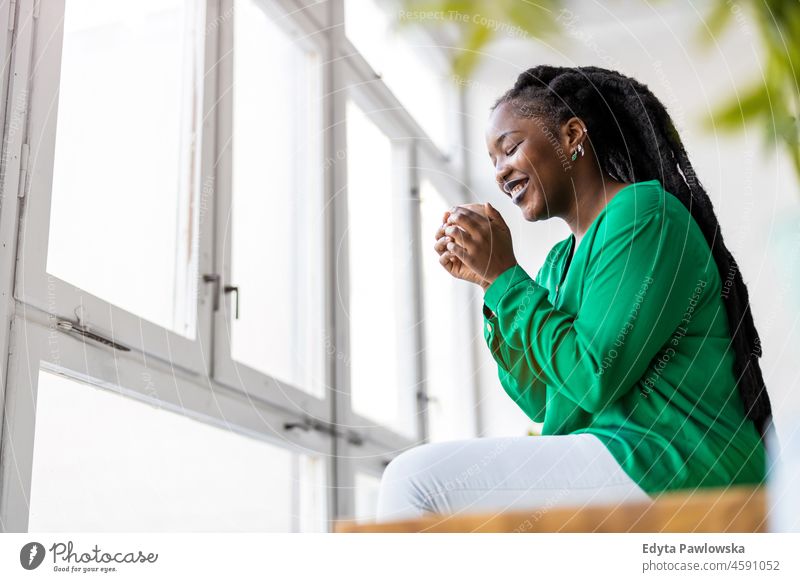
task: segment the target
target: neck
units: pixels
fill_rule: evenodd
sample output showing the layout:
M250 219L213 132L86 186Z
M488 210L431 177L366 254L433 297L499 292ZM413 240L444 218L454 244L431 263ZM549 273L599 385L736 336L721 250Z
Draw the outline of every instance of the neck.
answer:
M586 232L600 212L619 190L628 184L617 181L608 176L597 173L591 176L576 177L573 181L574 192L571 197L572 203L567 215L563 218L567 223L575 238L575 249L579 244Z

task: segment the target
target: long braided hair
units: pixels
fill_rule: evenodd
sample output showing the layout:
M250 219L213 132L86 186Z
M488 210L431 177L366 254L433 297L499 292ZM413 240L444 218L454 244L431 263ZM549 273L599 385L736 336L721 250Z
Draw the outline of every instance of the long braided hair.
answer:
M762 354L761 343L751 314L748 291L736 262L724 243L720 227L710 199L696 176L678 133L665 107L647 86L616 71L590 66L572 68L541 65L521 73L515 84L493 104L492 110L507 101L515 114L522 117L539 117L555 131L572 116L579 116L589 129L589 136L594 136L591 143L601 169L617 181L632 182L659 179L664 188L682 202L700 227L715 259L723 284L722 296L727 312L735 355L734 371L747 418L752 419L763 440L771 414L771 406L758 360Z

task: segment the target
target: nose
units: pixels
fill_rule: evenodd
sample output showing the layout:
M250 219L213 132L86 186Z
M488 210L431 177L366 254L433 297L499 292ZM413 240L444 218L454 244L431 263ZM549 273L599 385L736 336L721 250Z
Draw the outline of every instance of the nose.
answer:
M506 163L504 159L498 159L497 164L495 167L496 181L501 190L503 190L504 183L505 183L511 171L510 166Z

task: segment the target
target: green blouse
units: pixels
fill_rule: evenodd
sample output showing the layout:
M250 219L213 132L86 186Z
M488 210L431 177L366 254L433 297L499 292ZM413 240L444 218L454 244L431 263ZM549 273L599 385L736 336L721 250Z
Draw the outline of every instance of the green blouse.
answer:
M519 265L506 270L486 289L484 299L484 337L497 364L503 389L534 422L543 422L543 435L590 433L598 436L628 475L650 495L675 489L763 483L766 470L766 451L753 422L746 420L733 369L734 357L718 269L701 230L684 205L656 180L632 183L620 190L593 221L574 254L574 235L554 245L534 280Z

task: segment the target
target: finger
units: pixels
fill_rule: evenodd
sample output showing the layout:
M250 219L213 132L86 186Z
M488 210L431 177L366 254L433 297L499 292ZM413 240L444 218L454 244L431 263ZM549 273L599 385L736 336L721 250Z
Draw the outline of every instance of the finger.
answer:
M458 206L455 211L451 213L446 224L456 225L464 229L474 237L482 232L488 227L488 222L487 218L476 212Z
M448 226L447 222L447 218L449 215L449 210L445 215L444 222L440 225L435 234L435 239L439 240L438 239L447 235L445 231Z
M462 204L458 205L459 207L474 211L480 214L485 214L485 203L469 203L467 204Z
M454 242L471 253L473 253L482 245L481 241L486 239L484 234L477 234L474 236L462 227L454 225L449 225L445 230L446 235Z
M497 209L494 208L491 204L487 202L485 206L486 213L490 220L499 222L502 226L507 226L502 216Z
M439 262L446 270L452 274L453 270L457 267L460 260L449 252L450 251L445 251L439 258Z
M453 240L451 237L444 236L439 238L434 245L434 248L438 254L442 255L441 254L447 250L446 245Z
M452 254L466 264L467 264L466 260L467 254L466 249L460 245L454 242L447 243L447 250Z
M444 216L442 224L440 224L436 231L435 237L437 240L445 235L444 231L448 225L447 222L447 218L449 215L449 210Z
M472 243L472 236L464 229L455 225L447 225L444 231L446 237L450 237L455 242L465 247Z

